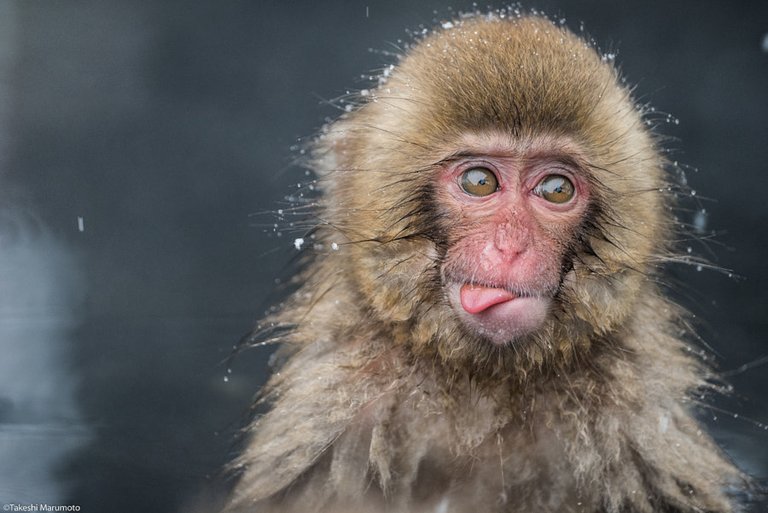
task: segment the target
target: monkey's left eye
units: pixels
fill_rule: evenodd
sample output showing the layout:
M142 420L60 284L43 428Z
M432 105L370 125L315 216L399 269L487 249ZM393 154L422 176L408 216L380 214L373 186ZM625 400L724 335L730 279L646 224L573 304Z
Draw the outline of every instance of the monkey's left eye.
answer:
M538 183L533 192L550 202L560 204L565 203L572 199L575 193L575 188L572 182L564 176L560 175L548 175Z
M488 196L498 190L498 181L494 173L488 169L483 167L475 167L462 172L460 185L464 191L471 195L478 196Z

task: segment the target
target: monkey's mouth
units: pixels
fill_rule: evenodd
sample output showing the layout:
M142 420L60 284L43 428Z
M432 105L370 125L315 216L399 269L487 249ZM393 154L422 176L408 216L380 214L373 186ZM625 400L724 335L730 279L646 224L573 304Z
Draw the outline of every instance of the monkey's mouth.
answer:
M461 305L465 311L471 314L477 314L486 310L496 305L517 299L520 295L503 288L494 287L465 283L460 288L459 293Z
M551 295L526 293L509 288L490 284L458 283L454 282L446 285L446 290L450 304L461 322L477 334L498 345L510 343L538 329L544 322L548 316L552 299Z

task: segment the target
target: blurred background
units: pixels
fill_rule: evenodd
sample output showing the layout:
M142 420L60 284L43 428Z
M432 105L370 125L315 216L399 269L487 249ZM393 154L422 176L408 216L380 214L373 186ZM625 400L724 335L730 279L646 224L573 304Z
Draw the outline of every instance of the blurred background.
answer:
M220 469L234 451L234 439L253 395L266 378L269 348L251 350L228 362L232 349L268 307L285 264L296 254L291 233L271 230L272 215L307 177L292 165L292 146L313 136L326 119L338 113L326 100L369 86L368 75L392 61L385 54L409 39L406 29L416 30L474 7L470 2L390 0L352 1L84 1L0 0L0 503L76 504L86 513L207 511L213 508L226 484ZM707 240L691 240L691 251L738 275L691 268L669 269L681 302L696 314L700 332L734 387L734 393L704 411L704 419L732 457L755 477L768 478L768 275L765 246L768 232L768 2L581 0L530 3L594 37L604 50L618 53L617 60L638 98L675 117L660 127L700 201L682 220L697 223Z

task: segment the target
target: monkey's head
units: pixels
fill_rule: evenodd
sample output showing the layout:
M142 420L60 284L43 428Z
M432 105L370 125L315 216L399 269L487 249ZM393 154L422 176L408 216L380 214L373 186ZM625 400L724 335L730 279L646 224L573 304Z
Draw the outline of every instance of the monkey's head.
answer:
M443 361L504 369L513 360L517 369L554 361L568 361L594 341L619 329L650 284L667 239L662 159L640 113L612 65L588 43L545 18L496 14L451 23L414 45L375 89L362 96L359 107L327 127L318 140L315 155L325 192L323 217L335 228L325 236L342 247L328 260L359 295L357 300L377 322L400 326L413 351L438 354Z

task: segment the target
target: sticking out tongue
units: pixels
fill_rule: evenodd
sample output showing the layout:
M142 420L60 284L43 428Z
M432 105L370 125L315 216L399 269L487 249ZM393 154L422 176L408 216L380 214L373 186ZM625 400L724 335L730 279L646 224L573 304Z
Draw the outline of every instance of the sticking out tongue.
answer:
M518 297L505 289L465 284L460 288L460 299L462 307L470 314L476 314L486 310L495 305L512 300Z

